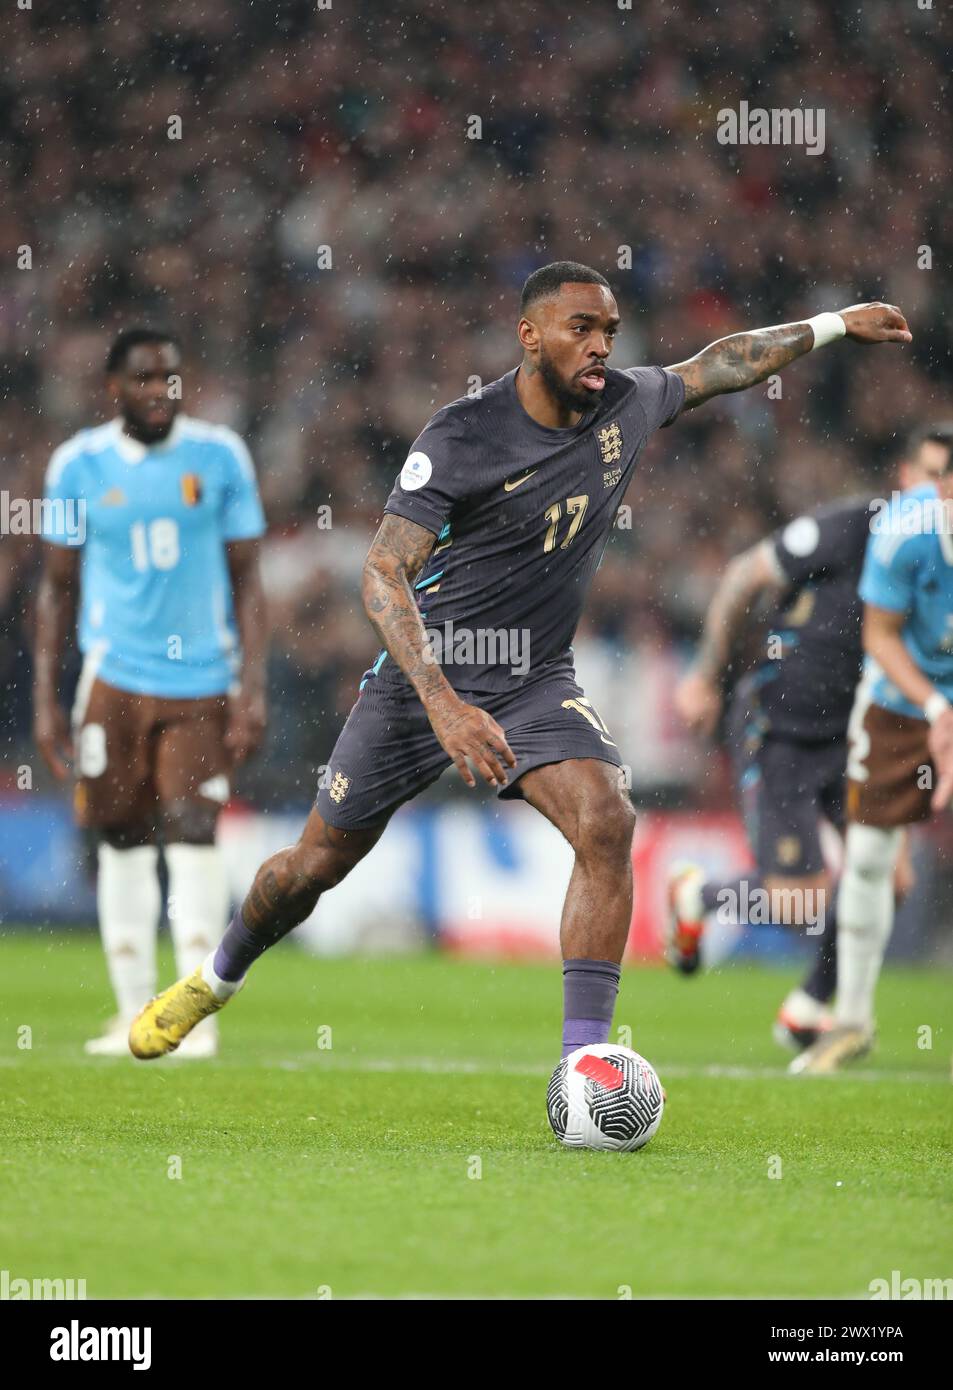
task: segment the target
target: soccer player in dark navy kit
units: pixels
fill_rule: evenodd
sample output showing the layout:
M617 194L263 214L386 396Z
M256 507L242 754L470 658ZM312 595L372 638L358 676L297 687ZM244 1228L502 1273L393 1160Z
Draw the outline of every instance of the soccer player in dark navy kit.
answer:
M608 1039L632 907L631 842L635 815L619 778L620 756L608 728L576 682L570 645L586 596L638 458L651 433L714 395L755 385L808 351L845 334L861 342L912 340L900 310L876 303L725 338L672 368L640 367L617 372L606 365L620 320L616 302L603 276L585 266L562 261L534 272L524 285L518 329L522 363L475 396L438 410L414 444L388 502L363 572L363 605L383 645L333 752L327 781L298 843L266 861L218 949L194 975L179 981L144 1009L130 1030L130 1050L144 1059L172 1051L201 1017L223 1006L261 953L310 914L320 894L338 883L380 838L392 813L453 764L470 787L478 775L502 796L521 796L561 830L576 854L562 917L561 943L564 960L564 1052Z
M710 602L696 659L676 691L676 706L688 725L699 733L713 734L721 716L723 683L744 630L759 603L771 596L777 603L768 628L767 658L736 686L725 723L756 868L733 881L707 881L697 865L674 866L671 883L670 962L687 975L697 969L705 915L758 889L767 893L781 924L822 926L814 965L801 987L787 995L775 1024L775 1038L786 1046L807 1047L834 1022L828 1008L836 987L836 899L822 853L820 818L843 830L848 725L862 663L860 579L876 501L864 496L831 503L800 517L732 560ZM902 490L938 479L947 469L953 446L953 426L936 424L919 430L908 440L898 467L898 485ZM898 862L896 886L901 893L911 879L907 856Z

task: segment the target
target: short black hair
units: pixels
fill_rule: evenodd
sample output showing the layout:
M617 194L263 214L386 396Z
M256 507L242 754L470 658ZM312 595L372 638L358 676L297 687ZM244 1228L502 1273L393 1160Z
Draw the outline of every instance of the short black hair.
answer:
M571 261L557 261L536 270L529 275L522 288L520 303L520 314L524 315L529 306L539 300L556 294L562 285L568 283L597 284L611 289L605 277L597 271L580 263Z
M123 330L113 341L106 359L106 373L110 374L120 371L125 364L130 350L141 345L163 345L170 344L181 351L181 342L174 333L161 329L144 326L138 326Z
M949 471L950 463L953 459L953 422L940 422L918 427L909 434L902 456L909 461L915 457L922 445L927 442L935 443L947 448L950 454L945 472Z

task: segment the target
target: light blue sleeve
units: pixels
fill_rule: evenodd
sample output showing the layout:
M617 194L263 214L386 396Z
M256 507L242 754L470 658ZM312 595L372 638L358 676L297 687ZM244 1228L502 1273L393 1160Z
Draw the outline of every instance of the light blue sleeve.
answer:
M890 611L906 613L912 610L914 603L916 576L923 547L924 538L920 535L899 536L888 533L874 534L868 539L864 565L859 587L859 593L864 602Z
M264 535L266 524L258 489L254 466L250 453L242 440L230 432L226 445L227 469L225 499L222 518L222 537L225 542L256 538Z
M86 500L82 484L83 455L72 439L53 452L47 469L44 487L44 497L41 512L41 537L46 542L66 548L78 548L85 542Z

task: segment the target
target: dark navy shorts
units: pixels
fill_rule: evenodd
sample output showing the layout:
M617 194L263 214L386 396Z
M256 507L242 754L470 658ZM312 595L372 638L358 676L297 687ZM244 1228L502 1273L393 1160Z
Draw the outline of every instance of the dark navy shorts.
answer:
M844 826L847 750L846 731L843 739L818 743L777 736L766 729L755 705L740 690L733 704L728 726L735 772L749 842L761 876L813 876L826 867L820 839L820 821L823 816L840 831Z
M384 822L398 807L433 783L452 763L433 732L421 702L411 686L371 677L363 688L339 736L317 795L316 808L327 823L339 829L363 829ZM458 692L462 699L487 711L503 728L518 765L507 769L508 785L496 793L503 798L520 798L519 779L533 768L572 759L599 759L621 768L622 761L611 734L571 673L564 668L556 672L531 675L517 690L502 694Z

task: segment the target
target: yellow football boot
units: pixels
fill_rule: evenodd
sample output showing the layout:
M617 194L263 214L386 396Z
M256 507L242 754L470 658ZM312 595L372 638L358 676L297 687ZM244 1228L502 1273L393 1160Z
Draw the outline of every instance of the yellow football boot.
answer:
M131 1024L128 1041L130 1050L138 1059L153 1059L173 1052L199 1022L222 1008L227 999L218 999L203 978L199 968L152 999L140 1012Z

